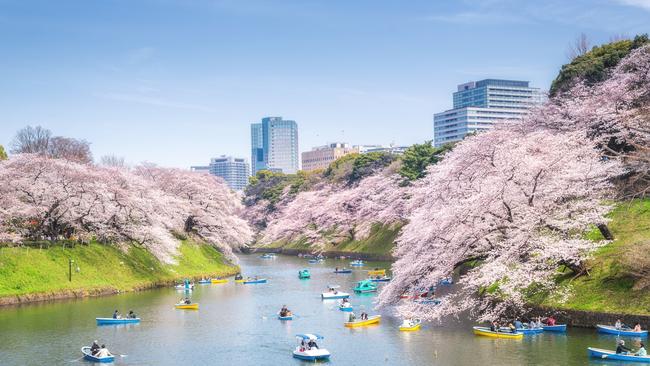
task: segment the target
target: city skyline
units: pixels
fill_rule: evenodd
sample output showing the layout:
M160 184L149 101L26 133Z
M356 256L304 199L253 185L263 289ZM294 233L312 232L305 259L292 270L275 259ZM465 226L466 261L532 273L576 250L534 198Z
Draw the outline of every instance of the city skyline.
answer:
M285 115L300 122L301 151L330 142L347 140L356 144L409 145L432 139L431 115L449 107L449 91L461 82L486 78L520 79L546 90L566 59L566 46L584 31L594 45L609 41L610 37L646 33L650 7L647 2L626 0L519 2L492 0L433 3L419 0L406 5L371 2L276 1L272 6L262 1L137 2L129 5L128 17L121 7L95 2L3 2L0 20L0 73L4 81L0 87L0 143L7 148L16 132L25 125L41 125L59 135L89 140L95 159L111 154L125 157L130 165L148 161L164 166L186 168L214 155L249 156L249 123L268 115ZM291 30L277 25L291 23Z

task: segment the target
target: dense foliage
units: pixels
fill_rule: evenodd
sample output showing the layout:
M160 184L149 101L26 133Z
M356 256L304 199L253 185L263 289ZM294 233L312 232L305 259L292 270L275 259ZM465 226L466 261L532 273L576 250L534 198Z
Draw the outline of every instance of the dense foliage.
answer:
M1 144L0 147L0 160L6 160L8 157L6 152L3 146Z
M437 148L433 147L431 140L421 144L415 144L407 149L401 159L402 163L398 173L407 180L412 181L422 178L426 175L426 169L429 165L434 164L440 161L445 153L451 150L453 145L449 144Z
M64 159L55 159L35 154L18 154L0 163L0 241L51 240L70 239L88 242L92 240L108 243L126 243L144 246L160 259L171 262L180 242L178 238L184 235L194 235L222 249L226 254L230 254L231 247L247 243L252 238L248 225L238 216L241 205L237 196L220 180L214 177L176 169L165 169L152 166L141 166L132 170L75 163Z
M552 84L550 90L550 95L552 96L570 89L574 83L581 80L589 84L591 84L602 81L607 77L608 71L614 67L626 56L633 50L638 48L650 42L647 35L640 35L631 40L623 40L595 47L590 51L573 59L570 63L563 66L559 74Z

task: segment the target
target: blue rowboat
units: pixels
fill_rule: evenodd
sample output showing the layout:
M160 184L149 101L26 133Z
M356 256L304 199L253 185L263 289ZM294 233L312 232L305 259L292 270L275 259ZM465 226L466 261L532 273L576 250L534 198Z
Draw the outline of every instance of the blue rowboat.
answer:
M278 314L278 319L284 321L288 320L292 320L293 318L293 316L292 315L284 316L279 316Z
M334 273L345 274L353 273L351 269L344 268L342 269L338 269L334 271Z
M243 281L243 284L260 284L267 283L267 279L258 279L256 280L247 280Z
M623 361L629 361L639 363L650 363L650 356L635 356L631 354L618 354L614 351L590 347L588 347L588 355L591 357L608 360Z
M644 337L648 337L648 330L634 331L629 328L618 329L613 326L609 326L605 325L597 324L596 327L599 333L609 334L621 336Z
M110 318L96 318L97 325L106 325L125 324L129 324L140 323L140 318L122 318L118 319Z
M441 279L439 282L440 285L446 285L448 286L453 284L453 278L451 277L448 277Z
M203 280L199 280L198 283L201 284L209 284L211 283L211 279L205 279Z
M355 260L350 263L351 266L364 266L364 262L360 260Z
M382 276L384 277L376 278L369 278L370 281L375 282L388 282L392 279L390 277Z
M441 303L441 300L439 299L415 299L414 302L425 305L437 305Z
M298 275L299 279L309 279L310 277L310 271L307 269L303 269L298 272Z
M558 332L566 332L567 325L565 324L561 324L557 325L552 325L554 326L544 325L543 327L543 331Z
M339 310L345 312L351 312L353 311L353 307L351 306L339 306Z
M83 353L85 359L92 362L103 363L109 363L114 362L114 356L112 355L104 357L98 357L92 356L91 352L90 351L91 347L86 346L81 348L81 352Z

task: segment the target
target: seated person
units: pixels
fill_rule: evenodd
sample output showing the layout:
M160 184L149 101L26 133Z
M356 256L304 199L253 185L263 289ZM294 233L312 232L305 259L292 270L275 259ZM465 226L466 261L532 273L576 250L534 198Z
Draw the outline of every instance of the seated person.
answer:
M120 313L119 315L118 310L115 310L113 314L113 319L119 319L120 317Z
M90 354L94 356L97 354L100 348L100 347L97 342L99 341L95 340L91 346L90 350Z
M367 320L368 318L368 314L364 312L362 312L361 316L361 320Z
M235 280L239 280L243 279L243 276L239 273L235 276Z
M129 319L133 319L137 318L136 314L131 310L130 309L128 316Z
M186 297L184 300L184 303L187 304L191 304L191 300L190 299Z
M500 327L497 321L493 321L490 326L490 331L495 332L499 332L500 328Z
M617 329L621 329L623 328L623 324L620 319L617 319L614 326Z
M350 312L348 320L350 322L354 322L356 319L356 314L355 316L354 312Z
M634 327L633 331L637 332L641 332L642 330L640 323L637 322Z
M516 319L514 322L514 325L516 329L521 329L523 328L523 324L520 320Z
M111 356L110 352L109 352L104 344L103 343L96 356L96 357L101 358Z
M645 348L645 346L643 342L640 342L640 346L635 355L636 356L646 357L647 356L647 352Z
M511 333L516 333L517 331L516 327L511 323L510 324L509 322L508 327Z
M624 340L619 340L617 346L616 350L616 354L626 354L632 351L628 348L625 345L625 344Z
M309 350L310 349L314 348L318 349L318 346L315 341L316 340L310 339L308 343Z

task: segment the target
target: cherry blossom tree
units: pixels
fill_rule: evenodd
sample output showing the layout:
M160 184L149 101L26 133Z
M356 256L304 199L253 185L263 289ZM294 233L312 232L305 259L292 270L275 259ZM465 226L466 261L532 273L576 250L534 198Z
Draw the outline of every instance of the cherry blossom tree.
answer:
M108 243L132 243L144 246L159 258L168 262L172 261L179 243L178 233L189 233L217 246L230 255L232 246L244 245L250 240L251 234L247 224L238 216L241 206L239 198L218 179L179 170L144 166L133 171L120 167L101 167L31 154L20 154L0 163L0 241L76 239L83 241L96 240Z
M399 305L399 311L429 319L433 319L470 310L480 319L489 319L504 313L509 308L522 309L527 291L541 291L554 288L553 277L561 265L578 272L591 251L603 243L584 239L582 234L593 225L606 221L605 214L611 209L602 201L611 187L608 179L620 172L616 161L607 159L579 132L557 132L545 128L533 130L521 125L505 125L462 141L440 164L429 168L428 175L417 184L412 193L408 223L402 230L395 253L398 259L393 266L393 280L380 293L380 306L399 304L402 293L413 294L435 285L443 278L451 275L458 266L465 263L472 263L474 267L460 277L458 291L444 297L441 305L433 306L406 302Z

